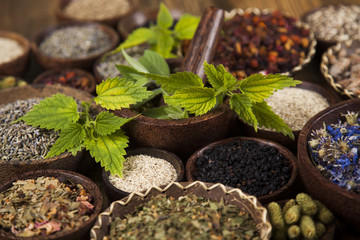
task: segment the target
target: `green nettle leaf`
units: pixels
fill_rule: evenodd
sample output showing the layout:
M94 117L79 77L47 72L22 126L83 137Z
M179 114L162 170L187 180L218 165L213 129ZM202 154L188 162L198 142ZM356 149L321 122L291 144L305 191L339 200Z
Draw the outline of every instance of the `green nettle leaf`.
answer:
M150 108L148 109L142 113L145 116L158 119L179 119L188 118L188 116L187 112L182 109L181 107L177 106L160 106L162 107Z
M124 51L123 49L121 50L124 57L129 64L136 70L140 72L148 73L148 71L141 63L137 61L126 53L126 51Z
M75 100L71 97L66 96L63 94L58 93L49 98L42 99L39 104L33 106L32 110L22 117L16 120L17 121L22 120L29 125L36 126L40 126L40 128L52 129L57 130L67 127L69 124L74 123L79 120L80 116L77 110L77 104Z
M196 115L201 115L205 114L211 110L216 104L216 98L214 89L201 87L193 87L189 88L183 89L177 91L170 97L165 97L165 102L171 105L176 105L186 109L185 110Z
M187 39L192 39L194 35L198 25L200 21L200 18L198 17L193 16L189 14L183 14L175 26L174 30L180 40Z
M163 3L160 3L160 8L157 17L157 25L161 26L162 28L166 29L171 27L173 23L173 18L170 12Z
M138 45L139 45L148 41L153 37L153 33L150 29L146 28L138 28L131 32L128 36L124 42L119 45L115 51L116 52L117 52L124 48L124 49Z
M151 73L157 74L165 76L169 76L170 75L170 71L169 67L167 63L163 57L157 53L153 51L149 50L145 50L144 54L140 59L139 57L139 62Z
M127 81L131 81L138 85L143 86L144 86L149 83L149 79L139 74L140 73L133 68L125 65L116 65L116 67L120 73L121 73L122 77L126 78Z
M295 86L302 82L293 79L284 75L278 74L270 74L266 75L260 74L254 74L239 82L239 87L241 91L249 96L253 101L260 102L272 95L274 90L282 89L285 87Z
M100 135L107 135L112 133L118 130L126 123L132 120L132 118L126 119L128 118L123 118L115 116L114 114L106 111L105 111L98 114L95 120L95 132Z
M104 81L96 87L96 92L98 96L94 98L94 101L99 104L103 107L112 110L124 108L129 108L133 104L147 98L151 95L151 91L147 91L146 87L143 87L128 81L123 78L116 77L114 78L110 78Z
M151 46L151 50L152 50L160 54L162 57L167 58L172 58L179 57L176 55L171 53L171 52L175 43L175 42L174 38L171 36L171 32L169 31L159 31L156 35L156 44Z
M69 124L66 128L62 129L59 135L59 137L54 143L46 157L52 157L58 155L75 146L81 145L84 140L86 135L83 126L78 123L72 123L74 124Z
M236 79L231 73L227 72L223 65L218 65L215 69L215 66L206 62L204 62L204 70L211 85L217 90L223 89L222 92L225 92L230 89L234 87L237 81Z
M130 108L135 109L141 106L147 102L153 99L157 96L164 93L163 89L159 88L156 88L158 89L155 89L151 91L150 90L151 94L148 98L147 98L131 106L133 107Z
M249 124L254 126L256 132L258 123L256 118L252 110L252 103L250 98L244 94L234 94L230 97L229 104L230 104L230 108L235 111L238 115L240 119Z
M84 146L85 148L84 142L81 143L76 145L66 150L74 156L76 156L77 153L81 151Z
M89 139L87 138L84 143L86 148L90 153L90 155L94 158L96 162L100 162L102 167L104 167L106 171L110 171L114 175L119 175L121 178L122 176L123 163L126 159L122 156L126 154L125 149L128 145L128 138L123 131L119 130L109 135L102 136L100 135L95 138Z
M258 121L259 125L264 127L273 129L284 134L285 136L289 136L293 141L295 138L291 128L285 124L285 122L277 115L272 111L270 106L264 101L262 102L258 102L253 105L253 111Z

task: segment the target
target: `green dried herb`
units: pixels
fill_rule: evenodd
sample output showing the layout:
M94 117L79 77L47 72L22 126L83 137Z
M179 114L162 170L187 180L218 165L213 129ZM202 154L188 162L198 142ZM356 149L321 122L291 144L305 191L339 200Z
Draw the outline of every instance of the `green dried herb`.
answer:
M11 232L18 237L29 237L41 235L48 235L60 231L70 230L79 226L89 219L89 215L93 212L92 197L80 184L66 183L60 183L58 179L46 177L40 177L36 179L19 180L13 183L13 186L0 194L0 229L4 229Z
M167 197L164 195L158 195L136 209L134 213L126 215L124 219L117 217L112 221L110 228L110 234L103 239L200 239L261 239L254 220L250 215L234 205L225 205L223 200L217 202L209 200L193 195L183 196L176 200L172 197Z

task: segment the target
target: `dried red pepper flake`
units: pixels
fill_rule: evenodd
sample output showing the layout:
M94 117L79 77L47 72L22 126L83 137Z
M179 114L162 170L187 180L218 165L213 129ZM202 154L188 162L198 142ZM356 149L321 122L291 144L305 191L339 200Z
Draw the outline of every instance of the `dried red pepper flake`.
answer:
M69 71L67 72L51 74L50 74L44 77L41 81L41 83L52 85L54 84L58 84L71 87L80 89L86 91L90 90L90 79L87 77L80 75L77 73L73 71Z

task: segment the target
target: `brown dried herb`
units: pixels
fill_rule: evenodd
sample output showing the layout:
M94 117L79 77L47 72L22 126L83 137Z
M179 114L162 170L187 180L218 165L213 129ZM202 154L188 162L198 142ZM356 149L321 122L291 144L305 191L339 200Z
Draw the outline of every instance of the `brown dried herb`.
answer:
M0 194L0 229L4 229L11 232L17 236L22 237L29 237L39 235L48 235L56 232L69 230L77 227L88 219L93 210L92 197L80 184L66 183L60 183L59 180L53 177L40 177L36 179L19 180L13 183L13 186Z
M254 220L250 215L234 205L225 205L223 200L217 202L209 200L193 195L183 196L176 200L172 197L167 197L164 195L158 195L136 209L134 213L126 215L124 219L117 217L112 221L110 229L110 234L103 239L203 239L261 239Z

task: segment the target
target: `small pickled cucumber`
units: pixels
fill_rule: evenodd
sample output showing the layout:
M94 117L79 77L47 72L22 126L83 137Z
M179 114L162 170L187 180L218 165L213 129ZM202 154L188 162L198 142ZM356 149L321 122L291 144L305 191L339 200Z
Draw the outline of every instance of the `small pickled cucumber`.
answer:
M297 225L292 225L288 228L287 233L287 235L289 239L296 239L300 237L301 233L300 227Z
M306 215L301 216L300 225L301 232L304 238L308 239L312 239L316 238L316 231L315 224L313 220L310 216Z
M317 216L319 220L325 224L331 224L334 220L334 216L333 214L324 204L317 200L315 200L316 205L317 203L318 208L318 212Z
M317 205L315 202L308 194L304 193L299 193L296 197L296 201L301 207L302 212L306 215L313 216L317 213L318 209Z
M267 208L268 208L270 219L272 226L277 230L284 229L285 225L284 220L282 216L282 213L281 208L279 204L275 202L271 202L268 206Z
M298 222L301 216L301 209L300 205L296 205L298 204L291 206L285 214L284 217L285 223L290 224L288 225L294 224Z

